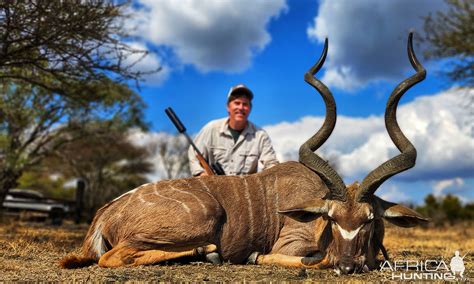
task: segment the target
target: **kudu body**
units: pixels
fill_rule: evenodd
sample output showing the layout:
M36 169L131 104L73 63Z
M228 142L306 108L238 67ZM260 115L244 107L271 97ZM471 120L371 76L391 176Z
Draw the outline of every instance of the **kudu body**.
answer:
M287 266L320 268L333 267L340 273L348 273L376 267L376 257L380 250L387 256L382 244L384 233L383 218L397 225L407 227L416 225L426 220L416 212L403 206L387 202L374 195L375 190L389 177L413 166L416 158L416 150L399 129L396 119L396 110L399 99L410 87L424 79L425 72L414 56L411 33L408 44L409 59L417 73L399 84L388 100L385 118L387 129L391 138L402 153L372 171L363 181L346 187L341 179L327 163L313 152L327 140L335 125L336 119L335 101L326 86L313 77L323 64L327 53L327 40L321 58L305 75L305 81L312 85L322 96L326 105L326 119L321 129L300 147L300 162L286 162L259 173L246 176L208 176L157 182L143 185L117 198L98 210L83 245L83 256L70 256L63 259L61 265L67 268L81 267L97 262L104 267L153 264L186 256L209 255L218 254L220 259L234 263L278 264Z

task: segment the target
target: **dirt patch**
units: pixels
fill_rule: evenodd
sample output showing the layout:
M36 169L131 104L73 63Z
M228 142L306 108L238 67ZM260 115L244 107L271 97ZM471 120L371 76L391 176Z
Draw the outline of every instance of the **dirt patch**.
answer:
M87 226L68 224L58 228L40 224L24 223L0 224L0 280L15 281L56 281L79 282L97 281L106 282L156 281L229 282L240 282L259 281L263 282L278 281L306 282L315 281L327 281L332 280L358 282L390 280L391 274L390 270L368 272L370 273L338 277L332 270L297 269L272 266L233 265L227 264L215 265L199 262L192 262L188 264L169 264L130 268L108 269L100 268L96 265L81 269L71 270L61 269L58 265L58 260L71 252L78 254ZM384 243L392 259L397 260L416 260L420 261L432 259L436 260L443 259L448 265L456 250L460 250L462 255L469 252L464 261L466 268L465 276L472 281L474 266L474 228L471 224L466 223L440 228L413 228L407 229L388 226Z

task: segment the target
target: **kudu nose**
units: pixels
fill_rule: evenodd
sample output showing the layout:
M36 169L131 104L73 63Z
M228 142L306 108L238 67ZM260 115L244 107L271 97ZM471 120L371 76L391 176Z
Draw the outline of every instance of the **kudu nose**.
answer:
M353 261L351 260L341 260L338 265L338 269L339 268L341 273L344 274L349 274L354 272L355 270L355 265Z

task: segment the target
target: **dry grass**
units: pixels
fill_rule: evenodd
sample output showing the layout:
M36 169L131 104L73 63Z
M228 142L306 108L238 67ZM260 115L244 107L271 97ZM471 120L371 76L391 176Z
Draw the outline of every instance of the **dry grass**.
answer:
M148 282L167 281L190 281L194 282L211 281L241 282L258 281L266 282L273 281L299 281L303 282L318 281L350 280L352 282L380 281L390 279L390 273L375 271L365 274L337 277L332 270L311 270L291 269L273 266L254 266L232 265L227 264L216 266L204 263L174 264L131 268L109 269L100 268L96 265L82 269L70 270L61 269L58 265L58 260L70 252L79 253L79 249L87 227L67 224L59 228L51 227L40 224L14 223L0 225L0 280L15 281L61 281L74 282L105 281L131 282L144 281ZM474 265L474 229L469 223L441 228L422 228L402 229L391 226L387 228L385 244L392 259L411 259L415 260L438 259L443 258L448 264L455 250L460 250L462 254L470 251L470 255L465 258L466 269L465 276L472 277Z

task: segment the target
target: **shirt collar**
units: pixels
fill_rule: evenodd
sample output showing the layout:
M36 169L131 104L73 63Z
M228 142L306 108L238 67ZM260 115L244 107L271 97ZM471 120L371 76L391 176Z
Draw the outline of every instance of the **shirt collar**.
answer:
M247 124L247 125L243 130L241 133L242 136L244 136L248 134L252 134L256 132L256 129L254 125L249 120ZM225 119L223 124L222 124L220 129L220 133L223 134L231 135L228 124L229 122L229 118L228 118L226 119Z

